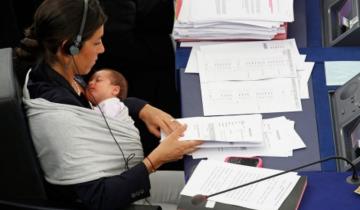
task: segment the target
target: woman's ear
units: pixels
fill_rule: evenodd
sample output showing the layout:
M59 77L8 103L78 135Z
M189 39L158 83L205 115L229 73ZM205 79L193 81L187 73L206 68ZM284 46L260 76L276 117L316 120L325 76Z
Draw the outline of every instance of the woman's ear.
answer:
M70 43L68 40L64 40L61 45L61 46L60 50L62 54L69 56L71 55L69 49L71 44Z
M63 65L64 65L65 69L69 66L69 64L71 61L71 57L66 53L64 49L65 49L67 41L63 41L61 45L57 51L56 55L59 62Z

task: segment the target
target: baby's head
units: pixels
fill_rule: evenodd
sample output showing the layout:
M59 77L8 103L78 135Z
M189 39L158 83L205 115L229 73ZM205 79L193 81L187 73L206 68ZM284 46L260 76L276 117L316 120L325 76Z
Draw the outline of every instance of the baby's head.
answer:
M127 97L127 82L123 75L115 70L107 69L103 69L94 73L90 79L86 90L86 94L89 101L91 101L93 105L97 105L104 100L114 97L117 97L122 100Z

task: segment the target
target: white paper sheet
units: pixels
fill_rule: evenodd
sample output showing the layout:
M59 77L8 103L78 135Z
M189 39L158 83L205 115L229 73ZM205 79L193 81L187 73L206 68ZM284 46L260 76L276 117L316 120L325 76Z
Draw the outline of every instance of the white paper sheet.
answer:
M276 21L291 22L294 20L293 7L293 0L271 0L273 1L265 0L191 0L189 5L190 7L190 14L191 20L195 21L208 20L232 20L236 19L253 20Z
M302 109L300 97L298 90L296 78L280 78L278 79L274 79L254 81L240 81L233 82L229 81L215 82L201 83L201 89L203 109L205 116L216 115L242 114L259 113L287 112L296 111L301 111Z
M237 147L229 148L231 147L207 148L202 148L192 153L193 158L205 158L223 161L226 157L233 156L247 157L256 156L262 156L285 157L292 156L292 150L299 149L307 147L306 146L300 137L296 132L294 126L294 122L286 119L285 117L277 117L275 118L263 119L263 129L264 141L262 146L258 147Z
M257 52L251 51L246 51L235 53L227 53L221 52L215 53L201 54L197 56L198 62L199 74L201 82L235 80L257 80L273 78L290 77L296 77L296 70L289 49L272 49L270 50L262 50Z
M181 193L183 195L190 196L194 196L198 194L208 195L243 184L281 172L281 171L269 169L244 166L240 165L216 161L202 160L198 165ZM255 209L278 209L289 194L296 184L300 177L293 172L291 172L286 174L267 180L238 189L208 198L208 200Z
M308 99L309 97L309 93L308 82L310 78L312 71L312 70L314 66L314 62L305 62L302 69L297 70L297 75L299 87L299 91L301 99Z
M257 147L261 147L265 144L263 142L259 143L260 142L232 142L214 141L204 141L200 146L199 144L198 148L248 148Z
M273 50L277 49L288 50L290 51L291 59L295 69L303 69L303 65L305 57L299 54L296 44L294 39L290 39L286 40L263 41L241 42L230 42L218 43L220 42L201 44L197 44L192 50L188 63L190 63L193 65L187 66L186 72L194 73L199 72L199 67L198 63L199 58L198 58L197 54L213 57L212 54L218 55L220 53L224 55L231 54L238 54L240 58L240 56L245 53L260 53L267 50ZM198 59L194 62L193 59ZM193 56L194 53L197 56Z
M262 116L259 114L255 114L253 115L227 116L209 117L201 117L183 118L177 119L180 123L187 124L187 128L180 140L194 139L198 139L210 141L240 142L257 143L263 142L262 129L263 126L262 121Z
M284 22L291 22L294 20L293 7L293 0L208 0L183 0L180 12L175 21L173 33L173 37L177 40L237 40L241 39L254 40L271 40L278 34L284 34L286 31L284 26Z

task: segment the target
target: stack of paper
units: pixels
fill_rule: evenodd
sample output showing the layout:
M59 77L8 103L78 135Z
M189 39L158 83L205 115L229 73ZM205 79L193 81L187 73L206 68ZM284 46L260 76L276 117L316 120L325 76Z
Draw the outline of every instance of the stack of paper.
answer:
M223 160L229 156L272 156L283 157L292 156L294 150L306 147L302 140L295 130L295 122L282 117L263 119L259 113L290 112L302 110L301 99L309 98L308 83L314 63L305 61L305 55L300 55L294 39L285 40L246 42L222 43L210 44L193 47L185 72L199 74L204 117L188 118L179 119L179 121L188 125L185 135L182 139L196 139L205 140L204 144L192 154L194 158L205 158ZM208 117L212 115L223 115L219 116Z
M259 113L255 115L225 116L221 117L199 117L185 118L177 119L180 123L187 124L187 129L184 134L185 135L179 139L181 140L200 139L204 141L204 143L198 147L203 148L208 148L231 147L259 147L263 146L263 124L262 117Z
M302 110L301 99L305 99L309 97L307 81L308 83L314 63L310 62L305 62L305 56L299 53L294 39L287 40L230 43L198 46L193 48L185 72L188 73L199 73L204 116L260 113L289 112Z
M228 157L233 156L247 157L258 156L287 157L293 155L293 150L305 148L306 146L295 130L295 125L294 121L289 120L284 117L276 117L278 118L262 119L262 129L252 132L258 132L262 137L262 144L245 144L241 146L234 143L229 143L226 145L222 143L215 144L213 147L208 146L209 142L208 141L201 145L199 149L192 153L193 158L205 158L223 161ZM191 118L184 118L187 120L179 121L184 122L190 127L194 126L195 123L191 121ZM186 133L191 131L186 130L184 135L188 135ZM199 137L193 139L202 139L200 135ZM205 120L210 117L204 117ZM227 120L231 121L231 117ZM219 129L215 127L214 129Z
M174 27L174 38L182 41L191 40L241 40L239 39L268 40L272 39L278 34L283 34L285 39L286 30L284 26L286 22L291 22L294 20L293 7L293 0L218 0L177 0L177 18Z
M267 119L262 119L261 115L241 115L237 116L207 117L194 117L177 119L178 121L187 125L187 129L180 140L204 140L203 144L199 146L199 149L192 153L193 158L205 158L219 160L224 160L230 156L240 156L244 157L259 156L270 156L285 157L292 156L294 150L306 147L302 140L295 130L295 125L294 121L289 120L284 117L280 117Z

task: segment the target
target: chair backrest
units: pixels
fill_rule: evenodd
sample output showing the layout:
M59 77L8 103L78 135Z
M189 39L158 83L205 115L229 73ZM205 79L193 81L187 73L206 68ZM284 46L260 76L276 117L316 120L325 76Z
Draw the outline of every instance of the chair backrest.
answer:
M21 95L22 91L14 72L12 50L11 48L0 49L0 165L1 169L0 178L0 198L5 199L46 199L46 195L43 177L33 144L32 143L27 122L22 105Z

